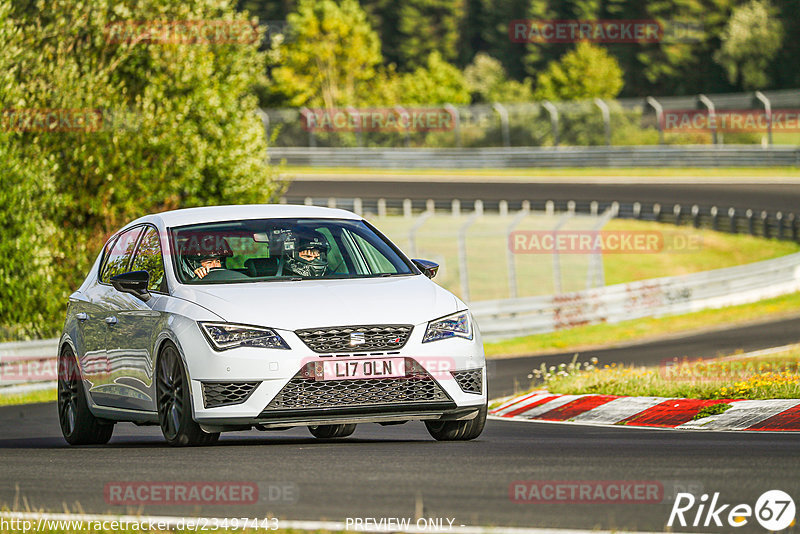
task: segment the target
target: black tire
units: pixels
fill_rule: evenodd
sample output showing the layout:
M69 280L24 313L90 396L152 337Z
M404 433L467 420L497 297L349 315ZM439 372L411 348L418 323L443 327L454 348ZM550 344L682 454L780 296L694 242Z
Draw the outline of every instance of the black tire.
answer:
M113 433L115 423L97 418L90 412L77 360L73 352L69 347L65 347L58 358L58 399L57 404L60 428L65 439L70 445L95 445L108 443Z
M477 438L482 432L484 428L488 410L485 404L480 410L477 416L472 419L463 421L424 421L430 435L439 441L454 441L471 440Z
M345 437L350 436L356 430L356 424L338 424L336 425L325 425L309 426L308 429L313 436L320 439L325 439Z
M166 344L162 350L158 359L156 385L158 415L162 433L170 446L199 446L212 444L218 440L220 433L205 433L192 418L191 400L187 375L177 349L173 344Z

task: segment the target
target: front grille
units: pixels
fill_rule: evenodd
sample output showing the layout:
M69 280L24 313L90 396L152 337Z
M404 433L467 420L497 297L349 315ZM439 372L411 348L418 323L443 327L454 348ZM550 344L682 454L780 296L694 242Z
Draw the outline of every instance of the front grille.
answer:
M204 406L208 408L240 404L246 401L260 382L239 382L229 383L203 382L202 386Z
M307 329L295 331L296 335L310 348L317 353L331 353L396 350L404 346L413 328L413 325L365 325L361 326L347 326Z
M449 397L429 374L415 361L407 359L407 376L402 378L362 379L320 381L307 377L310 373L304 368L294 376L264 410L302 409L351 407L364 407L390 404L395 405L450 401Z
M474 370L454 371L451 372L459 387L466 393L482 394L482 377L483 376L482 369L472 369Z

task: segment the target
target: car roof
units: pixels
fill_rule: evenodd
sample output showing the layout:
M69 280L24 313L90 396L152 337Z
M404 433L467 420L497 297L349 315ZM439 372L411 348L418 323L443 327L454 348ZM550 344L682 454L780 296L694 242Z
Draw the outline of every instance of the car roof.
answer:
M359 216L347 210L301 205L278 204L259 204L255 205L233 205L190 208L175 210L144 216L130 223L126 227L146 222L155 222L160 221L166 228L202 223L252 219L279 218L322 218L360 220Z

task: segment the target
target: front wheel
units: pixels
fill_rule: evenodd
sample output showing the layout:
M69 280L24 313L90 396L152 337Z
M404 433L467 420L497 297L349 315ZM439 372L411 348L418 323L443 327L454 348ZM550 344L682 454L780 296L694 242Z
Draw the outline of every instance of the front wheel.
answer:
M100 420L93 415L89 409L81 375L76 358L71 349L67 347L63 350L58 359L57 403L60 427L65 440L71 445L106 444L111 438L114 427L114 422Z
M356 430L356 424L339 424L337 425L326 425L310 426L308 427L311 434L315 437L321 439L337 438L350 436Z
M192 418L192 413L188 379L177 349L169 343L163 350L158 360L157 375L157 396L158 414L162 433L169 444L173 446L187 446L208 445L217 441L220 433L205 433Z
M473 419L462 421L424 421L430 435L439 441L448 441L471 440L477 438L482 432L484 428L488 410L485 404Z

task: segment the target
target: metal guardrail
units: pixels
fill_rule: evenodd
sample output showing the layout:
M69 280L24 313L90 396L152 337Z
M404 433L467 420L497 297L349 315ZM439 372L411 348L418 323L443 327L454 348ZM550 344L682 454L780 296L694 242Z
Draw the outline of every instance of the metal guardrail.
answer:
M25 361L41 361L51 359L57 357L58 341L57 337L52 339L0 343L0 362L4 363L9 363Z
M389 168L516 168L539 167L553 168L562 167L713 167L800 166L800 147L789 146L722 145L671 145L665 146L563 147L459 148L344 148L272 147L269 152L272 161L285 161L288 165L331 167Z
M543 333L590 324L607 323L612 324L631 319L684 313L748 303L800 291L800 252L779 258L738 266L686 275L646 280L557 295L475 302L471 304L471 309L486 339L495 339Z
M50 339L19 342L0 343L0 393L11 395L55 387L57 375L57 362L58 338Z

